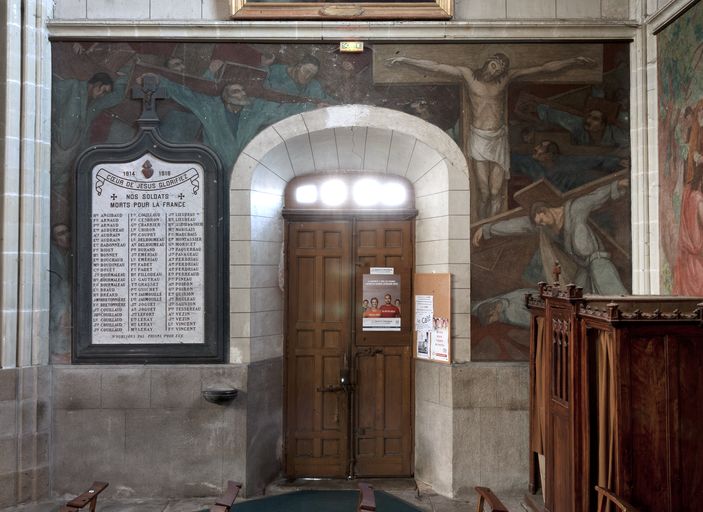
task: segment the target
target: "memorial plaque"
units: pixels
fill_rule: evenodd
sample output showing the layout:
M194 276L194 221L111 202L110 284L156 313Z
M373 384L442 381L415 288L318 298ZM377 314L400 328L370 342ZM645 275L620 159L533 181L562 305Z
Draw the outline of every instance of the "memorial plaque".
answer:
M79 363L189 363L224 362L228 305L225 285L228 281L226 190L221 161L208 147L194 144L177 145L164 141L159 134L154 101L162 96L155 80L145 75L143 90L134 93L145 101L138 136L130 144L94 146L82 154L77 161L74 210L75 254L74 327L72 361Z
M199 192L203 171L202 166L185 163L168 163L148 154L138 160L127 164L106 164L93 167L92 220L92 339L92 343L204 343L204 210L203 195Z

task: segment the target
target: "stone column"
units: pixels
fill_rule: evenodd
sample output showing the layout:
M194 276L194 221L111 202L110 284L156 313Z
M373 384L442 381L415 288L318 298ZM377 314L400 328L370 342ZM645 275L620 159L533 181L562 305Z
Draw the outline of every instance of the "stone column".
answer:
M48 358L49 259L48 255L50 231L49 223L50 99L50 50L45 24L54 3L49 0L7 0L0 5L0 54L4 66L0 66L0 207L0 324L0 508L43 498L49 495L49 456L50 390Z
M2 278L0 293L0 331L2 335L0 358L3 368L44 364L48 362L47 332L48 326L49 241L50 237L49 208L50 117L51 113L50 90L50 52L45 23L52 3L46 0L11 0L0 10L0 22L4 27L5 38L0 42L4 50L5 70L0 69L0 105L2 109L0 128L0 161L4 170L0 183L0 209L2 213L0 274Z

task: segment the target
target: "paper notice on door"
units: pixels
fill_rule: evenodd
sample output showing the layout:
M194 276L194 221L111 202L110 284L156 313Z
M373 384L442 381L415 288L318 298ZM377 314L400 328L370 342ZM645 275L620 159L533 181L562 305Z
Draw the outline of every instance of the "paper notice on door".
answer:
M370 274L379 275L390 275L394 274L394 268L392 267L370 267Z

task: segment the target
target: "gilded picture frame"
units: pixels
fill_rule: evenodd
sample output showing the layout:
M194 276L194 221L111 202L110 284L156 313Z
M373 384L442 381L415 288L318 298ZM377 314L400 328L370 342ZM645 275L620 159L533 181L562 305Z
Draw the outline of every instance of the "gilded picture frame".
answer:
M429 1L423 0L399 2L395 1L377 2L321 2L317 1L299 2L260 0L230 0L231 14L232 19L271 20L289 19L296 20L412 20L446 20L451 19L453 12L453 0L441 0Z

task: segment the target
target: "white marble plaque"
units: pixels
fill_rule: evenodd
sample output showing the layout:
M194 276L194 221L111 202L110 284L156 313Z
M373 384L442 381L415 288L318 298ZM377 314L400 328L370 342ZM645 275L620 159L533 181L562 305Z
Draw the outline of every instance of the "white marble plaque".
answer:
M204 204L201 186L203 167L193 163L168 163L149 154L131 163L101 164L93 167L92 175L92 343L97 344L204 344Z

